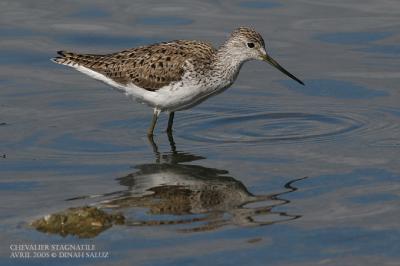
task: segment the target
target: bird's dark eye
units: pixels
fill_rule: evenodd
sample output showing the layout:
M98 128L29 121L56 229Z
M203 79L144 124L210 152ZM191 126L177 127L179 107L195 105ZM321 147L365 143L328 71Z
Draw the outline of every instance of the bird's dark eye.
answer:
M252 42L248 43L247 42L247 46L250 48L254 48L255 47L254 43L250 43Z

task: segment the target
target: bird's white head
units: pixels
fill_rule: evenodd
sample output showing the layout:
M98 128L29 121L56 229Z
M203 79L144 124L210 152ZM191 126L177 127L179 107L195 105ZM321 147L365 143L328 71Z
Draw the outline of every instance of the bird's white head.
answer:
M230 54L238 60L242 61L255 60L262 60L262 56L266 55L265 45L264 41L262 37L259 33L252 29L247 27L239 27L231 33L229 38L224 45L228 49Z
M265 43L261 35L253 29L248 27L239 27L231 33L231 35L228 39L223 46L226 53L233 59L241 63L251 60L261 60L269 63L276 68L301 84L304 85L304 83L286 70L272 58L267 54L265 47Z

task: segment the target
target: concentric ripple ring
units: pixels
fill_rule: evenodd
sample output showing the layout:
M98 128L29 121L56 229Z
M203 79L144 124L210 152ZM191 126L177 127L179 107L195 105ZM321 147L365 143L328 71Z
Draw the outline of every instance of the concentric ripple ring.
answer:
M292 142L315 141L328 141L362 127L365 123L356 119L342 115L318 114L295 112L286 113L278 112L276 113L259 113L225 117L212 117L193 122L182 137L195 141L219 143L230 142Z

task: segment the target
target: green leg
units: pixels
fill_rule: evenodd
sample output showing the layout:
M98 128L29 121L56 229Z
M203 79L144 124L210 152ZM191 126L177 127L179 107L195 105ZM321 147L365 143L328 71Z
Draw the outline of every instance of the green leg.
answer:
M154 110L152 121L147 133L148 136L153 136L154 129L159 115L161 111L162 110L160 110L156 108Z
M168 125L166 131L168 133L172 133L172 129L174 117L174 112L170 112L168 121Z
M172 132L168 132L167 130L168 139L170 144L171 151L174 155L175 154L177 153L176 148L176 147L173 136Z
M159 152L157 144L154 142L153 135L148 135L147 137L149 142L152 147L155 157L156 163L160 163L160 152Z

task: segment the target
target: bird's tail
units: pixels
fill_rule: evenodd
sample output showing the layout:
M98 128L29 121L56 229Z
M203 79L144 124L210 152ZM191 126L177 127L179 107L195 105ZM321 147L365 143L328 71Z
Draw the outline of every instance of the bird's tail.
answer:
M51 57L51 61L56 62L55 63L73 67L82 66L88 67L91 68L95 68L101 66L103 56L101 55L87 54L79 54L71 52L63 51L58 51L57 53L59 56L52 58Z
M57 53L59 56L52 58L51 57L51 61L55 62L55 63L64 65L71 66L79 65L79 55L71 52L61 51L57 51Z

